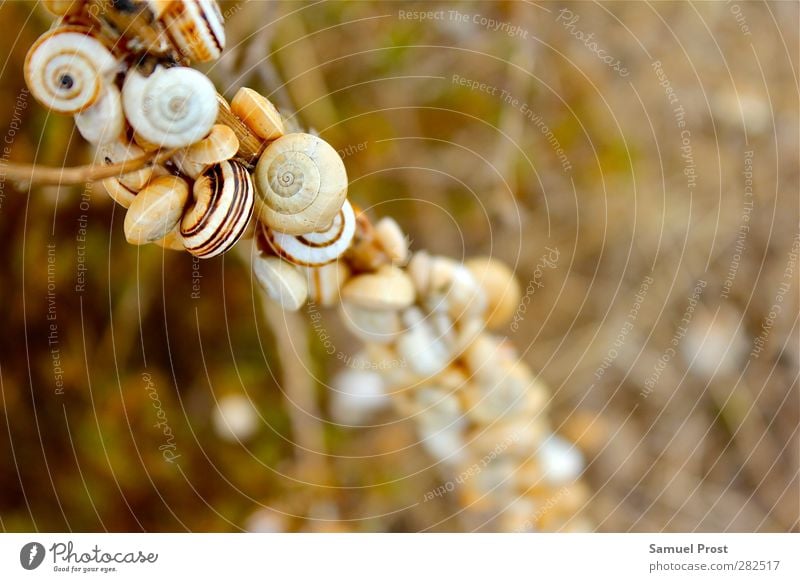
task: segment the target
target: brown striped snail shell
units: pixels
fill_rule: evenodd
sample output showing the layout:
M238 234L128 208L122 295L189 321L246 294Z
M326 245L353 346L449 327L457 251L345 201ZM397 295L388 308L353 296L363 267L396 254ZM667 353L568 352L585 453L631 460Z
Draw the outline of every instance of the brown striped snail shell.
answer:
M350 276L350 269L345 261L336 261L319 267L302 267L301 271L305 273L308 288L309 300L316 304L326 307L332 306L338 303L340 298L340 290Z
M268 227L264 228L266 237L275 253L293 264L310 267L319 267L335 261L348 249L355 233L355 215L350 202L346 200L326 230L319 232L311 232L297 236L274 230Z
M99 40L92 35L90 29L84 27L67 25L58 27L40 36L27 53L24 68L26 82L35 98L45 106L59 113L74 114L84 110L93 105L100 98L106 79L116 71L118 64L110 50Z
M212 0L196 0L174 1L166 3L150 0L151 8L156 14L176 50L191 61L202 62L208 62L218 59L224 49L225 44L224 21L216 1Z
M122 90L123 106L127 120L141 138L160 147L178 148L188 146L207 137L214 124L218 113L217 95L213 84L202 72L186 67L165 68L159 65L149 76L144 76L140 70L132 69L128 72Z
M342 207L347 193L347 177L344 165L336 150L325 141L313 135L304 133L293 133L282 136L269 145L260 156L255 172L255 180L259 196L259 211L263 221L273 230L293 234L303 234L326 229Z
M238 240L244 232L253 213L255 193L251 178L244 165L232 160L228 160L211 166L195 181L193 189L194 202L184 215L181 224L181 233L187 250L194 255L203 258L213 257L230 249Z
M75 119L76 126L80 134L89 142L98 145L117 140L122 136L125 128L125 119L122 109L120 90L112 83L108 83L103 89L102 95L92 106L76 114Z

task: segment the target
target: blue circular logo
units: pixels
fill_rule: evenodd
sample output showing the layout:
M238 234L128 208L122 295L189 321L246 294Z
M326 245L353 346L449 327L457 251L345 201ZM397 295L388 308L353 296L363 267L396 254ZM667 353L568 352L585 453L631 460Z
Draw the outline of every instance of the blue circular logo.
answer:
M37 542L29 542L23 546L20 552L20 562L23 568L27 570L33 570L40 566L45 557L45 549L43 545Z

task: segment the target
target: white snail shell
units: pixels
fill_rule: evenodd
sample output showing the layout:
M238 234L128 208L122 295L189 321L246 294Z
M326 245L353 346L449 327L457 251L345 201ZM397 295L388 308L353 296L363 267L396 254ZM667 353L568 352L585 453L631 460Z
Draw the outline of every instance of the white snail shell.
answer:
M376 223L374 230L374 236L384 252L395 265L402 265L407 262L409 254L409 241L396 221L390 217L384 217Z
M228 160L210 167L195 181L193 188L194 203L187 211L181 222L181 231L187 251L201 258L209 258L225 252L235 244L244 232L253 213L254 201L254 187L250 176L244 166L234 160Z
M75 121L79 133L89 142L98 145L118 140L122 135L125 128L125 119L122 107L120 91L113 83L108 83L103 89L101 96L92 106L76 114Z
M261 155L255 170L255 179L259 196L261 217L271 229L290 234L303 234L327 228L344 203L347 192L347 177L345 167L338 153L326 142L318 137L303 133L292 133L279 138L270 144Z
M308 294L308 289L305 278L298 272L297 268L277 257L260 255L255 257L253 265L253 272L257 280L268 296L285 310L296 311L305 304Z
M297 236L273 230L265 226L264 231L269 244L277 254L293 264L311 267L318 267L336 261L349 247L355 233L355 214L349 201L345 200L343 205L326 230L319 232L311 232Z
M392 343L403 328L399 313L392 310L376 310L359 307L347 302L342 302L341 306L342 320L351 332L363 341L384 344Z
M124 111L129 122L137 133L145 140L160 147L178 148L188 146L206 137L214 125L218 110L216 91L212 82L199 71L186 67L166 68L159 66L146 78L139 70L131 69L127 74L122 93Z
M189 185L184 179L174 176L162 176L155 179L145 188L136 195L129 207L125 217L124 228L126 239L132 244L141 245L161 240L169 234L179 222L189 196Z
M35 98L48 108L60 113L75 114L93 105L99 98L106 80L117 68L118 64L110 50L99 40L90 34L89 29L76 26L60 26L42 35L34 44L27 53L24 69L26 82Z
M225 45L224 22L217 3L213 0L186 0L184 1L172 1L165 5L151 2L151 6L157 10L158 18L164 27L175 48L189 60L199 62L208 62L219 58Z

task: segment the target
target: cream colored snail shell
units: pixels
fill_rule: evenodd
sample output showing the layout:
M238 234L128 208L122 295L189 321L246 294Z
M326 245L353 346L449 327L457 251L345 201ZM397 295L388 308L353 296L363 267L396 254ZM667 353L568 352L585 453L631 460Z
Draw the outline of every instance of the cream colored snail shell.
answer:
M59 113L74 114L84 110L93 105L100 98L106 79L117 69L118 63L109 49L99 40L91 35L88 28L67 25L55 28L39 37L27 53L24 68L25 80L35 98L45 106Z
M57 16L62 16L75 13L81 10L86 1L87 0L43 0L43 4L48 11Z
M189 146L207 136L215 123L218 110L216 91L212 82L199 71L186 67L165 68L159 65L149 76L145 76L138 69L132 69L128 72L122 90L123 106L127 120L137 133L145 140L160 147L176 148Z
M157 15L173 45L180 53L191 61L202 62L209 62L219 58L225 46L224 21L218 6L214 0L185 0L166 3L160 2L150 2L151 8Z
M259 197L260 216L271 229L290 234L303 234L327 228L341 208L347 193L347 177L345 167L338 153L326 142L318 137L303 133L292 133L279 138L270 144L261 155L255 170L255 179Z
M276 257L259 255L255 257L253 265L253 272L257 280L268 296L285 310L296 311L305 304L308 294L308 287L305 279L294 266Z
M120 183L119 179L115 177L103 179L102 184L111 198L120 205L125 208L129 208L135 198L137 193Z
M316 304L326 307L332 306L338 303L340 299L340 291L342 287L350 277L350 269L345 261L338 261L317 267L302 267L301 269L305 274L308 288L309 300Z
M202 140L178 152L172 159L181 172L194 179L204 172L208 166L233 158L239 149L239 141L232 129L227 126L218 124L213 126L210 134Z
M269 141L274 140L284 135L285 129L280 114L272 103L265 97L250 88L242 87L237 92L230 104L231 112L244 122L251 131L262 139Z
M392 266L383 266L377 272L359 275L349 280L342 290L342 300L359 307L379 310L383 309L396 310L404 309L412 304L415 298L415 292L413 284L409 276L401 270Z
M164 238L173 230L180 220L189 196L189 184L182 178L174 176L164 176L153 179L150 184L136 195L126 213L124 224L125 236L129 243L139 245L155 242Z
M76 114L75 119L76 126L80 134L89 142L98 145L118 140L122 135L125 128L125 119L122 107L120 91L113 83L109 83L104 87L100 98L90 107Z
M209 167L195 182L193 188L194 203L187 211L181 221L181 233L187 250L194 255L203 258L209 258L223 253L231 248L239 239L244 232L253 213L254 203L254 187L250 176L244 166L232 159Z
M144 151L135 144L126 142L121 140L106 142L100 146L97 151L97 157L101 160L104 165L111 165L140 157L144 155ZM137 192L143 188L149 181L152 178L154 170L153 166L147 165L135 171L117 177L122 185L131 190Z
M266 237L270 245L277 254L293 264L310 267L318 267L335 261L350 247L355 231L355 214L349 201L345 200L341 208L327 229L321 232L312 232L296 236L264 227Z

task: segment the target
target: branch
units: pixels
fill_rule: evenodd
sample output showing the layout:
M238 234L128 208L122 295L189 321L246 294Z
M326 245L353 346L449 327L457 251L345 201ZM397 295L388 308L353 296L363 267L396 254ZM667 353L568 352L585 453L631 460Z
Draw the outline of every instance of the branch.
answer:
M0 174L5 174L5 178L13 181L31 184L48 185L81 184L102 180L106 178L123 175L137 170L149 164L159 164L171 157L179 150L173 149L168 151L158 150L123 162L110 165L89 165L66 168L62 167L51 167L32 164L21 164L11 163L0 167Z

